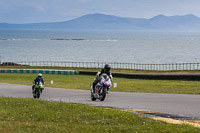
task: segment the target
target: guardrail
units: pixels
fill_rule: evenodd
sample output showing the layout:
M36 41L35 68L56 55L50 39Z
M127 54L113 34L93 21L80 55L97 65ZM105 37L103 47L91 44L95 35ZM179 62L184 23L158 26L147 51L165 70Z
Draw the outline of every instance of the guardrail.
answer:
M200 80L200 74L135 74L119 73L112 73L113 77L116 78L114 77L124 78L137 79L141 79L156 80L191 80L195 81ZM95 76L97 72L89 71L79 71L79 74L82 75L91 75Z
M146 64L128 63L109 62L73 62L55 61L32 61L28 62L2 62L0 65L3 66L37 66L62 67L70 67L89 68L100 68L104 67L105 64L110 64L112 68L122 69L126 69L145 70L156 70L161 71L180 70L200 70L200 63L181 63L163 64Z
M38 73L53 74L57 74L72 75L76 75L78 72L74 70L55 70L41 69L0 69L0 73Z

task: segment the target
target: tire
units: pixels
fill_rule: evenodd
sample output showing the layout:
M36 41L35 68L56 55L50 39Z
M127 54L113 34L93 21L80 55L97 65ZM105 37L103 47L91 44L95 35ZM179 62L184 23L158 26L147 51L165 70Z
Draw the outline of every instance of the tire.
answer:
M37 98L37 94L35 89L34 88L33 94L33 98Z
M97 99L95 98L92 92L91 93L91 100L94 101Z
M39 100L40 96L40 93L38 89L35 89L33 94L33 98L38 98Z
M37 95L38 100L40 97L40 91L38 89L36 93Z
M104 101L105 98L107 93L107 89L105 88L104 88L102 93L100 97L100 101Z
M37 98L38 97L34 94L33 93L33 98Z

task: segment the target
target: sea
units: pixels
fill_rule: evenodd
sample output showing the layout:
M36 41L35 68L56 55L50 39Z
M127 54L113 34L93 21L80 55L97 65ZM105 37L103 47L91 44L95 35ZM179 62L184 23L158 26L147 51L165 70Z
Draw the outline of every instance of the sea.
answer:
M0 61L18 62L41 61L55 61L78 62L114 62L129 63L152 64L180 63L195 63L200 62L200 32L151 32L119 31L60 31L36 30L38 31L30 30L0 30Z

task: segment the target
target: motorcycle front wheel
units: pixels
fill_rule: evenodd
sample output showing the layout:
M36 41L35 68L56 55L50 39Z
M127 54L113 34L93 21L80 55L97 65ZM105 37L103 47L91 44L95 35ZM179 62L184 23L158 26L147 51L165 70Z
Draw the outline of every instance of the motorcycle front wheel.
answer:
M35 89L33 94L33 98L38 98L39 100L40 96L40 93L38 89Z
M33 98L37 98L37 96L34 92L33 97Z
M107 89L105 88L103 88L103 91L101 95L100 96L100 101L104 101L105 98L107 93Z
M40 97L40 91L38 89L36 93L37 95L38 100Z

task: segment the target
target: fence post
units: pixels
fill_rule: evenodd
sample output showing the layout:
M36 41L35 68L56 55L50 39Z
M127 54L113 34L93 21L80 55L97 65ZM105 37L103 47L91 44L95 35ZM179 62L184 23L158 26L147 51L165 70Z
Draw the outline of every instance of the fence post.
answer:
M193 70L195 70L195 64L197 63L193 63Z
M163 65L163 71L165 71L166 70L165 65L164 63Z
M172 62L171 66L171 70L173 70L174 69L173 64Z

